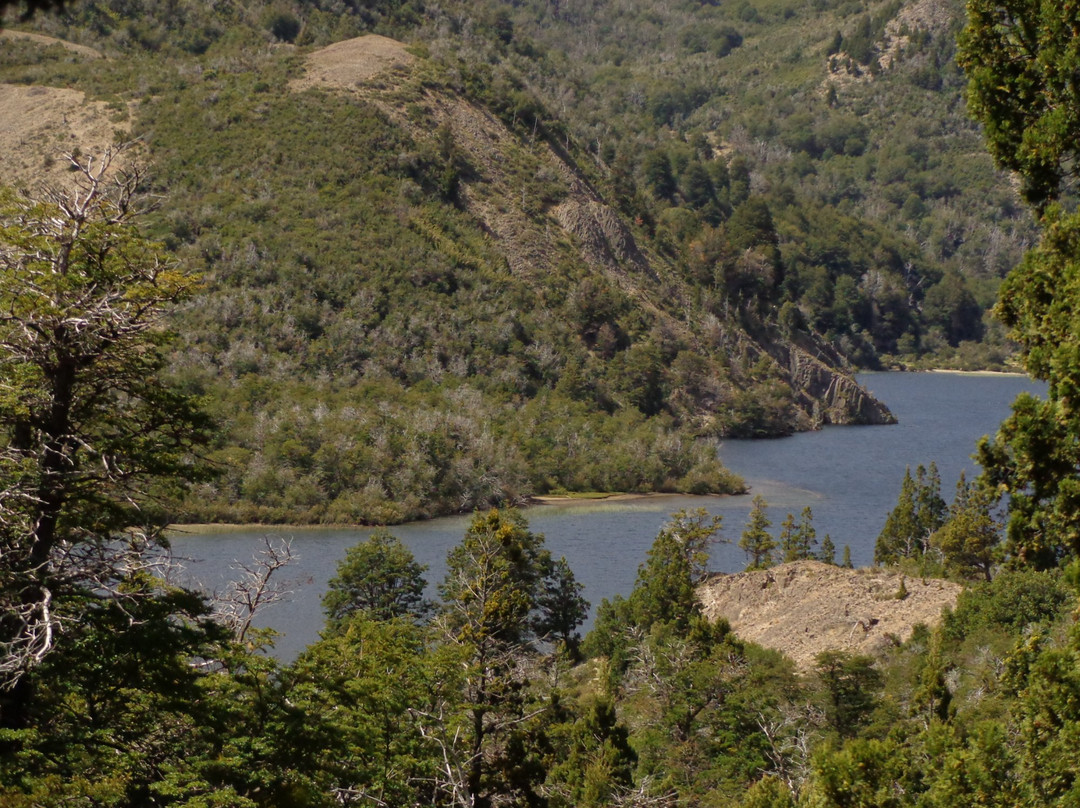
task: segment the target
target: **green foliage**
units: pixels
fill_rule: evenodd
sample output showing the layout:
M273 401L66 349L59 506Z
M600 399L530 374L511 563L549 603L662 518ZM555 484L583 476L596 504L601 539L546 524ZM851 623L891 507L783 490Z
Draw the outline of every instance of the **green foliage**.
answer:
M815 558L814 547L816 543L816 532L812 524L813 515L810 506L806 506L802 512L800 520L796 526L793 514L788 514L782 525L779 540L779 548L784 563ZM832 563L832 554L830 553L828 563ZM821 551L825 552L824 543Z
M972 112L985 126L988 146L997 163L1018 173L1025 199L1040 211L1060 195L1063 183L1072 175L1075 156L1075 134L1080 128L1080 104L1067 77L1075 68L1077 56L1072 43L1077 11L1062 3L1052 3L1044 7L1026 3L1013 3L1003 9L990 3L975 2L968 6L968 23L960 38L959 62L969 77L968 100Z
M328 583L328 590L323 597L323 608L332 627L339 627L356 612L364 612L374 620L408 619L423 622L432 609L432 604L424 599L423 594L426 583L423 577L426 568L416 562L411 552L395 537L386 530L373 532L368 539L347 550L345 558L338 564L336 574Z
M1066 606L1072 602L1072 594L1058 575L1034 572L1030 570L1002 571L992 582L969 586L959 596L956 607L946 618L943 630L954 640L973 635L985 628L1004 630L1013 638L1018 638L1027 627L1050 624L1060 618Z
M820 549L817 555L817 560L830 565L836 565L836 560L835 555L836 549L830 535L827 533L822 541ZM850 551L847 547L847 552L848 560L850 563Z
M820 683L823 705L829 725L841 737L853 736L875 705L878 693L883 684L881 674L875 667L873 658L839 651L825 651L816 656L815 669Z
M929 470L921 465L917 468L915 478L911 477L910 468L906 468L897 505L886 519L886 523L876 542L874 559L876 564L895 563L902 558L921 557L929 547L931 537L945 522L946 506L940 494L941 481L935 464L931 462Z
M746 570L758 570L767 568L773 564L773 552L779 546L768 531L771 523L766 514L767 501L760 495L755 495L747 524L739 539L739 547L747 554L749 561Z
M537 597L537 604L542 616L537 625L537 632L540 637L559 644L567 653L571 661L579 661L581 639L577 629L588 616L589 603L582 595L585 586L577 582L564 556L553 562L544 580L543 589Z
M154 601L162 590L141 580L156 544L163 543L161 503L189 482L205 476L205 467L193 456L208 439L208 421L194 400L163 380L162 327L166 310L191 296L196 282L156 244L147 240L136 227L138 171L120 166L118 155L110 152L85 165L74 163L76 189L37 200L0 190L0 302L5 312L0 327L0 487L4 492L0 515L0 726L18 726L29 703L22 677L66 641L58 629L66 623L79 624L95 610L121 609L143 597Z
M327 787L360 788L372 798L397 804L436 799L435 777L437 761L422 735L423 717L457 703L461 696L453 688L460 686L455 668L461 660L442 651L428 652L428 633L410 620L380 618L369 611L358 611L341 621L338 631L309 647L290 669L287 679L291 700L307 714L324 723Z
M983 488L968 484L962 472L957 485L957 492L944 525L930 537L931 548L941 553L946 566L966 576L980 575L989 581L994 567L1000 560L999 546L1002 536L1002 524L992 511L995 498L992 493Z

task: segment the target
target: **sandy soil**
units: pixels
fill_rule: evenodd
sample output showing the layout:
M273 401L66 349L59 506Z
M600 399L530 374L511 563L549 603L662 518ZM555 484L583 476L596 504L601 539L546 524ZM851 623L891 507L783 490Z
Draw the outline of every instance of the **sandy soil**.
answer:
M784 652L804 671L812 668L816 654L831 649L870 654L910 637L913 628L920 623L932 626L939 622L943 608L954 606L962 586L941 580L912 578L876 569L850 570L813 561L804 561L781 565L765 571L715 576L698 590L709 618L726 617L738 637ZM902 580L908 596L898 600Z
M339 42L312 53L308 56L305 76L290 83L290 89L299 90L314 86L355 89L357 85L397 66L406 66L415 61L415 57L408 53L402 43L379 35L368 35Z

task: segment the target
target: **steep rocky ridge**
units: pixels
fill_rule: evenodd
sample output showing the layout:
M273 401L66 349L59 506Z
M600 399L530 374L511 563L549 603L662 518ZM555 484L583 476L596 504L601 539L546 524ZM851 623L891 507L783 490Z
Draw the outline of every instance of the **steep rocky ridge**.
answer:
M307 56L305 77L292 83L295 88L315 87L362 94L420 139L433 139L438 129L449 130L468 167L458 187L459 202L480 221L499 247L511 271L541 283L563 256L569 239L578 260L606 276L670 330L697 344L703 341L698 322L672 315L672 309L692 312L691 291L665 259L637 241L632 227L612 208L564 150L542 137L521 138L491 113L460 97L449 95L427 78L417 79L418 61L400 44L379 36L366 36L339 43ZM801 430L827 424L883 424L894 422L886 407L861 388L843 368L843 360L814 334L801 334L801 347L764 328L759 336L750 336L737 322L728 322L723 329L729 346L754 361L771 361L793 391ZM550 202L528 198L521 183L522 173L554 186ZM424 110L418 126L417 108Z

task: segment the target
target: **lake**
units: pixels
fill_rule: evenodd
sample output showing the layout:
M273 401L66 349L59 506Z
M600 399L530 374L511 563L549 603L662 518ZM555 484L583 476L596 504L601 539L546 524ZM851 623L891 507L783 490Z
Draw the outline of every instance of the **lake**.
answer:
M771 440L727 441L720 447L721 460L768 500L774 536L786 514L811 506L819 540L829 533L840 552L848 544L856 566L871 564L875 540L896 501L905 467L937 462L947 502L962 469L971 477L978 470L970 457L980 436L994 432L1017 394L1025 390L1040 393L1046 387L1019 376L939 373L861 373L858 380L888 405L900 421L896 426L829 427L820 431ZM532 530L543 534L553 555L566 557L594 607L604 598L631 591L638 567L661 526L675 510L700 507L723 516L726 543L714 547L711 565L715 571L734 572L744 568L747 559L736 545L748 513L752 496L722 497L663 496L613 502L588 501L532 507L525 512ZM267 535L291 539L296 561L286 576L293 582L288 602L268 607L260 621L281 633L274 654L287 662L316 638L322 624L320 602L328 581L347 548L367 537L369 529L315 528L268 528L259 530L228 528L218 531L171 535L175 555L186 558L191 581L208 591L222 589L234 572L235 561L248 561ZM391 529L429 569L431 588L443 575L447 551L460 541L470 519L465 515L397 526Z

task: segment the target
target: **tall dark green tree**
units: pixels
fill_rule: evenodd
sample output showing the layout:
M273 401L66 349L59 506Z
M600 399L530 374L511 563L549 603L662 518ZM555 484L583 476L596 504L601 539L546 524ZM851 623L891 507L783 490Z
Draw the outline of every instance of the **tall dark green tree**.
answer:
M801 514L800 520L797 524L793 514L789 514L783 523L780 538L780 546L784 563L795 561L810 559L814 557L814 548L817 543L816 534L812 521L813 517L811 507L805 506Z
M940 492L940 478L935 464L931 463L929 469L920 464L913 479L910 468L906 469L896 507L889 513L884 527L875 544L874 563L895 563L902 558L920 557L928 547L931 535L944 524L947 508Z
M976 575L990 582L993 569L1000 560L1000 547L1003 525L995 514L994 494L980 486L969 484L962 473L957 485L957 491L946 522L931 538L931 546L940 552L947 566L965 575Z
M458 762L462 775L458 788L477 806L497 804L535 804L545 773L538 761L532 712L544 713L544 707L529 711L524 665L534 653L547 628L558 623L566 633L576 628L573 617L581 618L580 603L571 598L565 620L559 620L551 609L564 607L564 600L544 598L550 588L574 590L573 580L566 565L554 565L541 535L530 532L525 519L516 511L493 510L475 515L461 543L448 553L446 576L439 589L443 601L442 626L447 643L463 650L463 690L467 716L462 726L441 725L443 748L460 747L456 737L464 737L466 749ZM554 580L556 573L564 579L560 584Z
M776 541L768 531L771 523L767 515L767 501L760 495L755 495L747 524L739 540L739 546L747 554L749 561L746 570L756 570L765 569L773 564L773 553L777 546Z

